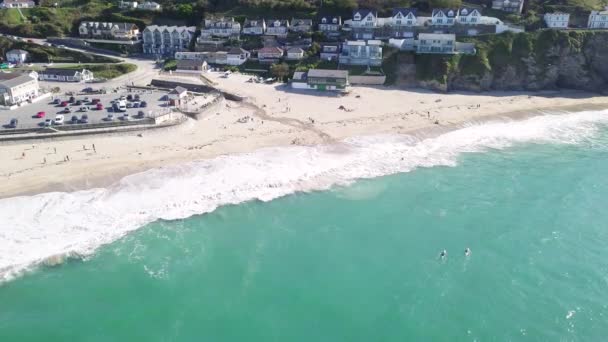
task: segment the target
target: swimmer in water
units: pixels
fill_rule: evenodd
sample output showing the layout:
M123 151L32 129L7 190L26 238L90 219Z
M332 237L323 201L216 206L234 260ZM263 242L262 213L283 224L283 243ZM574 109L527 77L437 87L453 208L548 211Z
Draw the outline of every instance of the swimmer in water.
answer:
M464 253L466 257L467 255L467 257L471 255L471 252L470 248L466 247Z
M441 259L445 259L447 256L447 252L448 251L444 250L440 252L440 257Z

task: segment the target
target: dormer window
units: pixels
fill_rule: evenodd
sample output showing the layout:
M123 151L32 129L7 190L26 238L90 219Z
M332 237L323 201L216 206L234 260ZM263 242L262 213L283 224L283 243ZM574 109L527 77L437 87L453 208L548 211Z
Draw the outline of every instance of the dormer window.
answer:
M332 21L333 24L337 24L338 20L337 18L333 18Z
M463 9L461 12L461 14L466 16L467 14L468 16L468 10L467 9Z
M398 19L402 18L402 16L400 12L398 13L397 13L395 17Z
M361 17L359 13L358 13L354 16L354 20L358 21L361 20Z
M274 26L277 27L281 26L280 25L280 20L279 22L278 20L274 22Z
M322 23L324 23L324 25L327 21L327 19L326 18L322 18Z
M454 12L450 10L447 14L447 15L451 17L452 16L454 15Z

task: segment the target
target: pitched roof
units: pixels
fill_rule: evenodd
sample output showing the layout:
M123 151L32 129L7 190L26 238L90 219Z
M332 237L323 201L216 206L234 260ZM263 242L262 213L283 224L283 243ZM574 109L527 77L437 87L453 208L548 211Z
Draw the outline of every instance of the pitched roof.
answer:
M361 16L361 20L371 13L376 17L378 17L377 16L376 12L369 9L359 9L353 11L353 21L354 19L354 18L357 13Z
M453 18L457 16L458 10L454 9L445 8L441 9L433 9L432 14L433 17L440 13L441 13L444 15L449 18Z
M29 82L33 81L34 79L28 75L24 74L14 74L14 76L10 78L4 79L0 78L0 86L2 86L10 88Z
M242 48L238 47L232 47L228 52L228 54L235 55L239 55L241 54L248 53L250 52Z
M261 27L265 24L265 20L263 19L246 19L243 26L247 28L248 27Z
M310 69L307 73L308 78L309 77L321 77L342 78L348 78L348 71L346 70L340 70L318 69Z
M68 69L52 68L48 68L40 73L50 75L69 76L74 76L78 73L82 71L81 70L73 69Z
M178 86L176 87L168 93L171 94L181 94L188 91L188 90L180 86Z
M7 50L6 55L13 54L28 54L28 51L23 50L19 49L13 49L8 51Z
M418 11L414 8L396 8L392 10L392 15L393 17L397 15L399 13L401 13L402 16L405 17L411 13L415 16L416 16L416 11Z
M268 26L273 27L288 27L289 25L289 21L284 19L269 19L268 22ZM277 26L276 24L278 23L279 25Z
M145 30L152 31L157 30L161 31L166 30L170 32L172 32L176 31L180 33L187 31L191 33L193 33L197 30L195 26L167 26L163 25L163 26L154 25L150 25L145 28Z
M312 26L313 22L312 23L312 19L297 19L293 18L291 22L291 26L305 25Z
M259 50L258 49L258 53L279 53L283 54L283 50L277 47L265 47Z
M304 50L302 48L296 47L292 47L287 50L288 53L304 53Z
M458 10L458 14L463 16L467 16L476 11L480 14L481 14L481 11L479 9L475 8L471 8L463 7Z
M342 18L339 16L320 16L318 20L320 24L333 24L331 23L338 24L342 24ZM324 21L325 19L325 23Z

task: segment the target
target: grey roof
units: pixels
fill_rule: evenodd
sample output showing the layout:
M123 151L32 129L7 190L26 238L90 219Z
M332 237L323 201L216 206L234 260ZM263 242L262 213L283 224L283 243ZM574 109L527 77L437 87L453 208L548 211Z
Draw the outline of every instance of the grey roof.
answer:
M263 27L263 26L265 23L264 19L246 19L244 23L243 27L247 28L256 27Z
M180 86L178 86L169 92L171 93L169 94L181 94L188 91L188 90Z
M309 77L321 77L342 78L348 78L348 71L346 70L340 70L318 69L309 69L307 75Z
M249 53L248 51L242 48L238 47L232 47L228 52L228 54L234 55L239 54Z
M13 78L8 78L0 79L0 86L5 86L3 87L11 88L34 80L33 78L25 74L14 74Z
M298 47L292 47L287 50L288 53L302 53L305 51L302 48Z
M45 69L47 70L41 71L41 74L52 75L66 76L70 76L74 77L75 75L81 71L82 70L74 69L68 69L50 68Z
M377 12L369 9L358 9L353 11L353 21L356 14L359 13L361 17L361 20L371 13L376 17L377 17Z
M269 19L268 22L268 26L271 27L289 27L289 21L284 19ZM278 23L280 25L276 26L278 25L274 25Z
M28 54L28 51L23 50L19 49L13 49L6 52L7 56L9 54L24 54L22 53Z
M291 22L291 26L305 25L312 26L313 22L312 23L312 19L297 19L293 18Z
M433 17L441 12L445 16L448 18L453 18L457 16L458 10L456 9L444 8L446 9L433 9L432 14ZM449 15L450 13L451 11L451 15Z
M402 16L405 17L411 13L415 16L416 16L416 8L396 8L392 10L392 15L393 17L399 13L401 13Z
M176 61L177 69L181 69L185 67L199 67L203 65L204 63L203 61L199 60L188 60L184 59L182 60L178 60Z

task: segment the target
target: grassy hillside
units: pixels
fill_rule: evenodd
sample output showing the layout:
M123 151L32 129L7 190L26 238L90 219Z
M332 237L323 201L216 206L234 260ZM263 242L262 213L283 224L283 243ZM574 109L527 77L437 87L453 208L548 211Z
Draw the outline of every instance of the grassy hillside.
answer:
M94 76L98 78L112 79L131 72L136 70L137 66L133 64L127 63L122 63L118 64L76 64L78 65L59 67L65 69L87 69L93 72Z
M63 49L47 46L42 46L21 41L14 41L0 36L0 53L3 57L7 51L14 49L21 49L29 52L33 62L45 63L51 60L58 63L62 62L103 63L114 63L119 61L117 59L78 52L78 51Z

